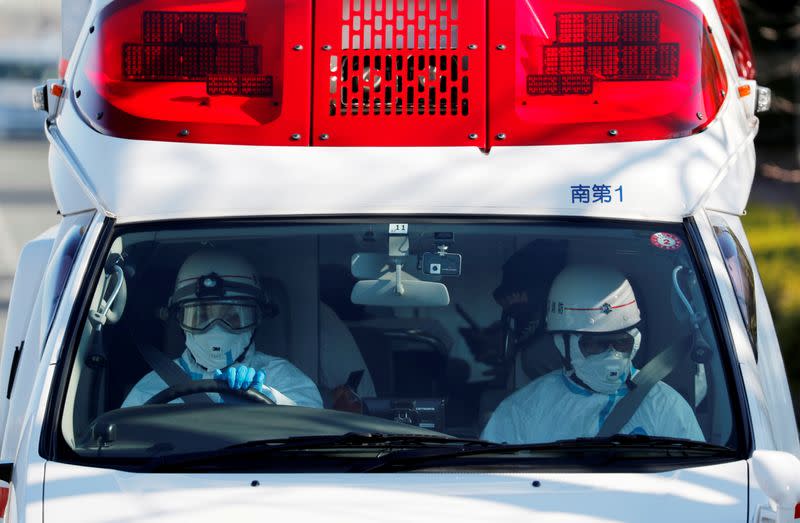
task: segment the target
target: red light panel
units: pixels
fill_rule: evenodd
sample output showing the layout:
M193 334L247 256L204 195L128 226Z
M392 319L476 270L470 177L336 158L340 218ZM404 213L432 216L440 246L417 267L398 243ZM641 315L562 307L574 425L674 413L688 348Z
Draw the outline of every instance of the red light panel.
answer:
M88 39L73 87L76 103L87 121L100 132L124 138L211 143L291 145L309 144L308 103L311 90L310 63L311 21L311 0L286 0L271 2L254 2L246 0L129 0L124 2L113 2L101 11Z
M499 0L491 7L505 15L490 18L490 41L489 108L491 145L524 145L609 142L676 138L702 131L715 116L723 100L726 80L717 52L701 11L690 0L606 0L599 2L584 0Z
M527 81L527 91L530 96L541 95L561 95L590 94L593 88L592 84L593 78L591 75L576 74L570 75L529 75Z
M658 42L660 32L658 11L621 11L594 13L556 13L556 36L554 44L543 46L543 67L544 75L562 75L570 78L565 83L575 83L574 76L589 75L602 81L619 80L639 81L648 80L664 80L678 77L679 48L677 44L662 44ZM528 95L558 94L592 94L592 81L581 80L582 89L528 89ZM543 75L529 75L535 84L542 80L537 79Z
M190 43L203 44L241 45L247 43L247 16L243 13L201 13L152 11L143 13L142 20L143 28L142 32L144 42L150 44Z
M715 4L722 20L725 33L728 39L729 43L739 75L744 78L752 80L756 78L756 69L754 61L754 55L748 31L741 8L739 4L738 0L715 0Z

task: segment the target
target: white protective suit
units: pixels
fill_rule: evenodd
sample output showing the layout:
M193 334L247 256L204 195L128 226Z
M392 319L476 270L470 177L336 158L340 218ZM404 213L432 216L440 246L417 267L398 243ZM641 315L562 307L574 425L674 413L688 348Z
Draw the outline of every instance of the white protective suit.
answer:
M251 347L240 364L266 372L266 378L262 392L278 404L322 408L322 400L315 383L300 370L287 360L262 353ZM134 386L123 403L122 407L136 406L141 405L168 386L155 371L151 371ZM187 348L182 355L173 361L181 367L192 380L213 379L214 371L206 371L196 363ZM225 398L214 392L208 395L216 402L224 402ZM173 402L181 402L180 397Z
M580 386L568 377L562 369L544 375L514 393L501 402L482 432L481 438L491 441L512 444L544 443L565 439L596 436L614 406L628 392L628 388L623 386L614 394L609 395L592 392ZM689 405L680 394L667 384L659 382L650 391L631 418L623 427L620 433L682 438L700 441L706 440Z

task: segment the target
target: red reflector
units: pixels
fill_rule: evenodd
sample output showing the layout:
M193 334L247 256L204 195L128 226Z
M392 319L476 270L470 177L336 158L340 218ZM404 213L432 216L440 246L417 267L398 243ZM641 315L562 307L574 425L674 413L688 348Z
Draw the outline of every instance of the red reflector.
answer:
M310 0L286 0L270 2L241 0L129 0L111 3L101 11L88 39L74 84L77 103L86 120L100 132L120 137L155 140L264 145L301 145L309 143L310 54L311 12Z
M9 487L0 487L0 518L5 518L5 514L7 507L9 495Z
M68 60L62 58L59 60L58 67L58 74L59 78L63 79L65 76L66 70L68 66Z
M499 0L490 7L503 15L490 17L490 39L493 44L490 59L489 90L490 137L494 137L492 145L524 145L608 142L678 138L702 131L716 115L724 97L726 77L701 11L691 0L603 0L596 2L577 0Z
M795 508L795 512L794 517L796 519L800 519L800 503L798 503Z

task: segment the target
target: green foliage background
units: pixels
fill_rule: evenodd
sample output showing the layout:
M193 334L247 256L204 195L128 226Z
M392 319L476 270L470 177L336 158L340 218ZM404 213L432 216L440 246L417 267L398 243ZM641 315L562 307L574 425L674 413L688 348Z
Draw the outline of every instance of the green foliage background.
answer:
M756 204L749 207L748 212L743 221L769 303L783 353L787 373L793 392L795 411L800 410L800 367L800 213L797 209L786 206L774 207Z

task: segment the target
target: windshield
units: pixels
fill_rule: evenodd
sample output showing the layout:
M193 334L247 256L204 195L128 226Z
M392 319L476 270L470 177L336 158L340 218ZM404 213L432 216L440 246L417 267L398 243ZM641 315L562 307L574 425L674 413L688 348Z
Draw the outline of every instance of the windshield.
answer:
M736 449L738 442L728 385L727 356L716 336L683 225L582 222L427 221L395 219L364 222L241 222L120 228L116 233L91 296L74 352L60 426L64 444L80 458L145 461L158 457L195 455L274 442L314 442L313 446L353 446L353 435L405 436L446 443L445 437L491 445L520 445L604 439L616 435L687 440ZM368 437L357 439L358 448L368 447ZM347 440L317 439L345 435Z

